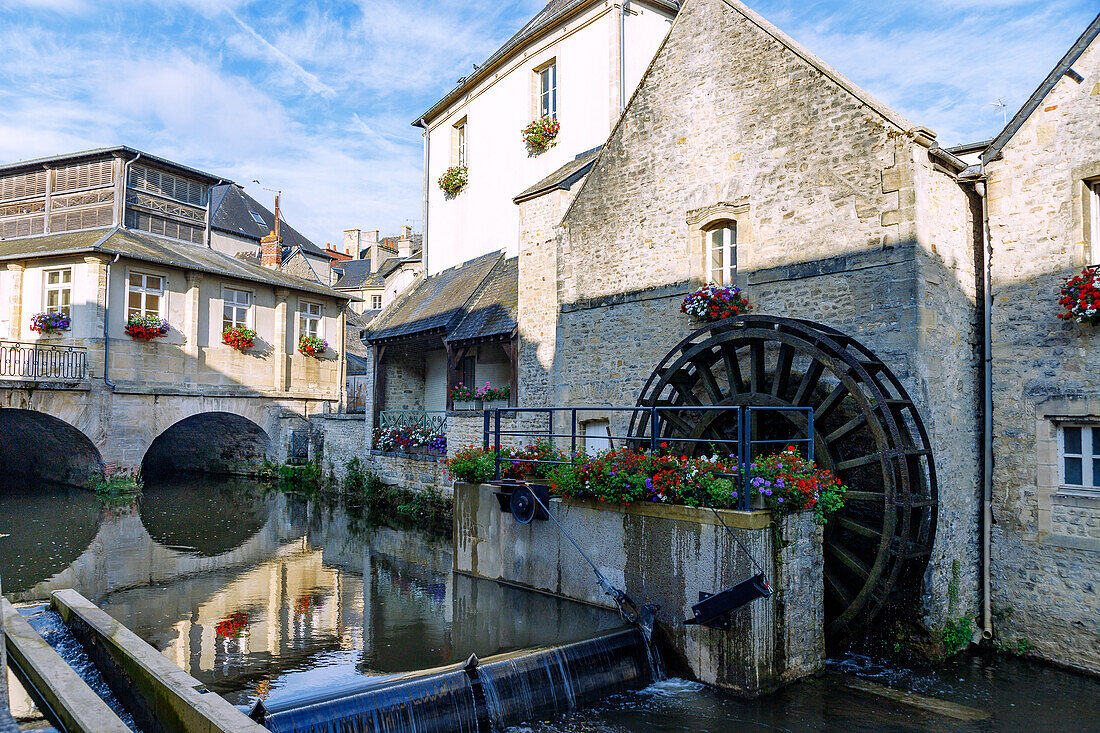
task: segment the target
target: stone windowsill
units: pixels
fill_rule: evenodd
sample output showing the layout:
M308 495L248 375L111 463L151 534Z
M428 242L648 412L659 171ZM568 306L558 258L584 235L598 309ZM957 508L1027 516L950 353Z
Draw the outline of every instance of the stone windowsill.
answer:
M1073 506L1084 508L1095 508L1100 506L1100 490L1091 490L1077 486L1066 486L1064 485L1059 487L1058 491L1051 497L1059 502L1060 505Z
M383 451L372 449L370 454L373 456L404 459L423 462L440 462L445 460L446 456L435 454L427 454L409 453L394 451Z

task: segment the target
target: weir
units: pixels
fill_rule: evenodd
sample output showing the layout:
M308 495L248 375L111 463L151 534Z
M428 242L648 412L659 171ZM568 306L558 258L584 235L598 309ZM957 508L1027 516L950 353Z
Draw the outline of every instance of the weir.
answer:
M256 703L250 716L273 733L413 733L423 731L438 733L480 733L570 711L615 693L643 687L661 676L642 632L633 627L599 637L562 646L521 651L478 660L473 656L465 664L382 679L365 680L357 689L348 687L327 692L290 696L276 701Z

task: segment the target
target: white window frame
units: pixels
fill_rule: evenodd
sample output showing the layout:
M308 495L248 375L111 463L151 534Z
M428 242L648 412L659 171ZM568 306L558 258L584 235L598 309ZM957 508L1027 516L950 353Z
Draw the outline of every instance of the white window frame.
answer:
M733 220L727 220L718 223L704 231L705 239L705 258L707 281L720 286L731 286L736 284L737 266L737 222ZM715 266L715 249L722 251L722 261L720 266Z
M371 310L378 310L382 308L383 296L378 294L371 294Z
M222 293L222 330L229 326L236 327L242 327L254 330L255 294L253 290L223 286ZM237 320L237 311L243 306L236 296L240 294L247 296L247 303L243 305L245 311L245 317L243 323ZM234 311L231 322L227 324L225 311L226 307L232 307ZM231 293L235 295L231 300L227 295Z
M468 121L464 118L454 126L455 136L455 165L463 167L468 167Z
M1095 493L1100 497L1100 422L1066 422L1058 424L1057 446L1058 452L1059 482L1062 488L1075 491ZM1067 482L1066 467L1067 459L1079 459L1081 463L1081 484L1072 484ZM1080 429L1081 433L1080 453L1068 453L1066 449L1066 428Z
M558 115L558 84L556 59L536 71L537 85L538 117L549 117L556 120Z
M1090 264L1100 264L1100 179L1087 181L1086 185L1090 223Z
M298 311L298 331L299 339L303 336L313 336L320 339L324 339L324 305L320 302L304 300L300 300ZM306 322L311 320L316 321L316 333L311 334L306 327ZM316 313L309 309L312 308L316 308Z
M62 313L71 319L72 315L72 268L67 266L62 268L50 268L45 270L43 276L43 310L48 313L57 312ZM58 293L58 304L52 307L49 303L51 293ZM59 272L59 282L55 284L50 284L50 275ZM68 303L62 302L65 292L68 296ZM64 273L68 275L68 282L63 279Z
M126 310L127 320L133 315L133 309L130 303L130 296L135 292L140 294L139 318L151 315L164 318L166 304L166 283L167 279L165 275L146 271L132 270L127 273ZM149 295L156 295L158 299L158 305L154 313L147 308L147 299ZM160 280L160 289L148 287L148 278L156 278ZM135 276L141 277L141 285L136 287L132 281Z

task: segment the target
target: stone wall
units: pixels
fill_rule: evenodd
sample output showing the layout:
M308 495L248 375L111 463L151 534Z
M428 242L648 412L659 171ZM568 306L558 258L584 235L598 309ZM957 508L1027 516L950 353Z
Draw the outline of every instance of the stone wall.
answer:
M366 416L361 414L322 414L311 416L311 421L323 434L323 463L326 474L331 470L340 481L345 477L348 462L356 458L369 465L367 434L365 428Z
M372 450L370 454L372 463L383 483L417 491L442 493L445 497L453 495L452 482L446 475L445 457L423 454L412 454Z
M1085 79L1079 84L1064 76L1002 150L1002 158L988 163L988 205L992 251L994 427L993 607L996 638L1012 646L1026 639L1037 655L1095 672L1100 671L1100 582L1100 494L1064 487L1060 478L1058 425L1066 421L1100 426L1100 331L1056 318L1058 290L1064 280L1100 258L1100 242L1091 241L1091 219L1085 181L1100 179L1100 49L1095 41L1072 66Z
M389 411L424 411L426 364L425 352L421 349L404 349L392 346L387 348L383 366L385 373L385 388L383 404L378 409Z
M887 110L739 4L713 0L690 0L682 9L669 36L598 161L566 213L554 243L542 242L532 213L531 240L521 258L522 405L633 405L650 373L666 352L696 327L678 308L683 295L706 280L704 228L711 222L736 220L738 279L757 313L815 320L846 332L871 349L902 381L929 428L938 469L942 507L931 569L924 579L926 622L934 627L947 620L945 589L954 559L960 560L960 610L972 614L978 601L979 420L974 222L966 194L951 177L935 169L928 153L935 136Z
M824 667L821 553L821 533L808 512L787 519L781 533L786 545L780 550L774 546L770 516L765 512L720 512L726 524L762 567L775 592L767 598L754 601L731 617L729 630L684 624L701 592L715 593L757 573L747 556L709 510L639 503L626 508L590 502L554 499L549 509L611 583L637 602L659 604L657 637L664 646L664 660L672 671L749 696L766 693L784 682L814 674ZM575 548L549 520L522 525L500 510L491 485L455 484L455 571L507 582L598 605L614 607Z

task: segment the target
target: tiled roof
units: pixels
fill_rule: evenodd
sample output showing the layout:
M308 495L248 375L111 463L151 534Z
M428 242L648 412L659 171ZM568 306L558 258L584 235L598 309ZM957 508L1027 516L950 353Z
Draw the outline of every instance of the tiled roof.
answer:
M537 14L482 64L477 66L474 72L461 79L456 87L449 92L430 109L418 118L412 125L417 125L422 119L431 120L444 110L452 101L493 71L494 67L520 49L524 44L554 27L561 19L583 6L594 2L594 0L550 0L541 11ZM680 3L676 0L650 0L654 4L665 8L672 13L677 13Z
M443 330L445 334L454 330L468 313L468 305L491 273L504 257L501 252L495 252L469 261L422 280L413 286L400 298L383 311L373 323L367 340L374 342L402 336L409 336Z
M0 241L0 260L20 259L28 257L98 252L106 254L119 254L128 258L296 290L348 299L348 295L315 282L262 266L257 262L231 255L203 246L124 228L114 228L46 235Z
M275 215L235 184L216 186L211 189L211 228L258 241L275 229ZM297 247L309 255L331 259L330 255L283 221L280 230L285 250L293 251ZM265 222L261 225L252 216L253 211Z
M518 319L518 256L499 262L487 278L479 292L466 307L466 315L445 340L449 342L466 341L502 335L510 335L516 330Z
M378 273L371 273L371 259L357 259L336 264L336 269L343 270L342 274L333 287L339 290L356 290L366 288L384 286L384 277Z
M566 190L570 189L576 182L590 171L599 156L602 146L601 146L580 154L557 170L513 198L514 203L518 204L531 199L555 189Z

